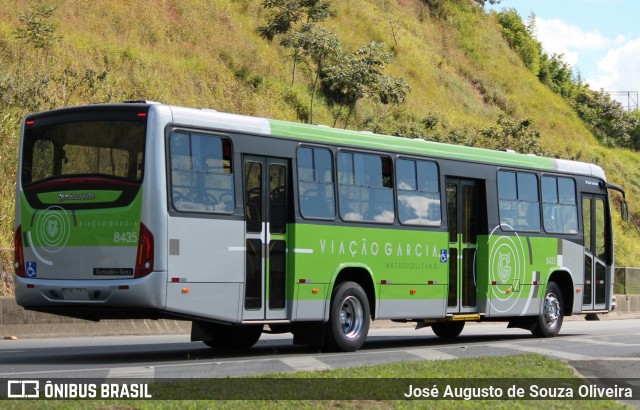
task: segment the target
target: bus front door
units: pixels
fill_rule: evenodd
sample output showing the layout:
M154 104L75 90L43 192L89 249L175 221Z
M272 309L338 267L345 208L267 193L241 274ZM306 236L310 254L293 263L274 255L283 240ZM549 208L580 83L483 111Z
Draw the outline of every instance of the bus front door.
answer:
M478 211L479 183L473 180L447 178L446 183L449 239L449 284L447 310L449 314L477 312L476 262L478 246L477 242L478 224Z
M610 258L609 253L610 245L607 241L607 200L605 195L599 195L583 194L582 199L584 238L584 268L583 311L589 311L608 310L607 301L607 292L611 292L611 275L607 268L607 262Z
M243 161L245 225L245 276L243 306L243 320L286 319L287 311L286 288L287 222L287 209L289 202L290 188L288 182L289 165L288 160L255 156L244 156Z

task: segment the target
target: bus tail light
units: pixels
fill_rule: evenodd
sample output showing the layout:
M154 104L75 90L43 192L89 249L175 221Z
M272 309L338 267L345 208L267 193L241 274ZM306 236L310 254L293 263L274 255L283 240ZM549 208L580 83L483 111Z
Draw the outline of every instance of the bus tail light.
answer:
M24 257L23 248L22 233L21 226L18 226L15 234L14 245L14 262L15 272L17 276L24 277L26 276L25 273Z
M146 226L141 223L140 226L140 230L135 269L134 278L139 278L147 275L153 271L154 247L154 243L153 236Z

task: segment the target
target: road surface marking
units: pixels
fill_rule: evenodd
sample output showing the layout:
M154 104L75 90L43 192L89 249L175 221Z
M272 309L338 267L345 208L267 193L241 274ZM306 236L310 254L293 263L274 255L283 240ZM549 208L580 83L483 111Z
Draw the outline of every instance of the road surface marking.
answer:
M503 348L520 351L539 354L546 356L550 356L566 360L591 360L593 357L584 355L565 352L557 350L550 348L543 348L507 343L496 343L487 345L497 348Z
M332 367L315 358L311 357L286 357L284 358L280 358L279 360L288 366L293 368L297 371L315 371L328 370Z
M415 355L423 359L430 360L443 360L456 359L457 357L452 355L435 350L426 348L416 349L404 350L410 354Z
M155 373L155 368L151 367L120 367L118 368L114 368L109 371L107 378L139 378L154 379Z

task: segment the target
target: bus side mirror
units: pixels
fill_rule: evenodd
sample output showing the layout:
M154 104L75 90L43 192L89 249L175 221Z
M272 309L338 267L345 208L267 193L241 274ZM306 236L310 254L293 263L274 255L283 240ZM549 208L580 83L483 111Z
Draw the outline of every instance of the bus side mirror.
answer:
M626 200L623 200L620 205L621 217L623 221L628 221L628 206Z

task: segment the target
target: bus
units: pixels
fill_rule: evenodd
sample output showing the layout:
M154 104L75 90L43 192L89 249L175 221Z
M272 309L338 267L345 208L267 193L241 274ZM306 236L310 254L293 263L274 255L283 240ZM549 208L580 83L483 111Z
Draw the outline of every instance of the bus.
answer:
M416 328L429 327L441 338L458 337L466 322L503 321L544 338L559 334L564 316L608 312L613 308L614 257L609 190L619 191L622 217L628 215L623 189L608 182L600 166L579 162L411 139L147 102L145 101L72 107L27 115L22 126L16 189L15 242L15 297L25 309L84 319L175 319L192 321L191 339L215 348L250 348L264 332L292 333L294 343L341 351L355 351L364 344L372 319L416 323Z

